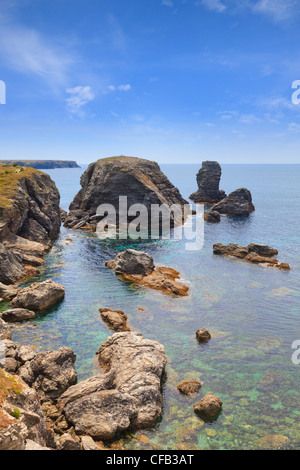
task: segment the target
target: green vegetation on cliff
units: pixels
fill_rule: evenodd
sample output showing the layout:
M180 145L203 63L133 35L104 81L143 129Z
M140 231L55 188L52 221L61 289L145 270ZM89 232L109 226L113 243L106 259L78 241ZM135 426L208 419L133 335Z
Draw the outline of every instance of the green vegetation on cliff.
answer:
M30 178L34 175L38 173L43 173L38 170L28 167L22 167L18 165L6 165L0 163L0 208L6 207L11 205L13 198L15 194L19 183L21 179L26 178Z

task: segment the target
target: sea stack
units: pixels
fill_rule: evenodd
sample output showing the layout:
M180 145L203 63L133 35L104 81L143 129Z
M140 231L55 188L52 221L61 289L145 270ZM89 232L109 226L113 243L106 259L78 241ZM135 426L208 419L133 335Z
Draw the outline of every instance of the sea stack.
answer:
M198 172L196 177L198 186L198 190L191 195L190 199L196 203L203 203L214 204L222 200L226 196L225 192L219 189L219 185L222 171L219 163L215 161L204 161L201 168Z
M149 223L151 219L151 205L164 205L169 208L176 204L179 209L178 213L171 216L170 226L182 224L182 207L189 204L181 195L179 191L166 177L156 162L138 158L121 156L101 159L91 164L81 177L81 184L82 188L75 197L70 206L70 211L64 223L67 228L95 231L97 224L100 219L97 215L97 209L100 205L109 204L116 209L116 226L120 221L119 196L127 196L127 209L134 204L142 204L148 211ZM125 214L128 222L134 219Z

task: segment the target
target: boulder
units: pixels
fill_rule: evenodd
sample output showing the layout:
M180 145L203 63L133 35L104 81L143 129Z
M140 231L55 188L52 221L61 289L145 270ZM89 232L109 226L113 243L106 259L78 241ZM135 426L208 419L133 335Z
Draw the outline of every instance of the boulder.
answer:
M255 208L252 202L252 198L251 194L249 190L245 188L240 188L229 194L229 195L213 206L212 210L220 213L221 214L225 214L237 216L249 216L251 212L255 211Z
M71 386L77 381L77 375L74 366L76 359L75 353L69 347L63 347L56 351L42 352L35 355L31 361L27 361L24 366L20 368L19 375L33 388L37 391L39 396L42 401L46 399L56 400Z
M219 190L219 185L221 177L221 167L218 162L214 161L204 161L201 168L198 172L196 177L198 186L198 190L190 196L190 199L197 203L206 203L213 204L218 202L223 199L226 195L224 192Z
M58 405L63 411L68 421L74 426L77 433L91 436L97 440L111 440L119 433L129 429L138 429L154 426L162 411L162 403L161 384L166 362L166 357L163 346L157 342L145 339L141 334L134 332L116 333L103 343L97 353L100 366L104 369L105 374L97 375L70 388L58 399Z
M26 309L20 308L14 308L16 309L7 310L1 313L0 314L1 318L5 321L9 323L19 322L29 320L35 318L35 313L32 311Z
M152 257L148 254L131 249L128 249L123 252L119 253L114 260L108 261L106 262L106 266L112 269L126 281L136 283L154 289L163 291L165 293L180 296L187 296L189 288L176 280L179 278L179 272L171 268L163 267L155 267ZM127 268L131 272L126 272Z
M16 296L20 289L20 288L17 287L12 285L7 285L0 283L0 299L5 300L10 300Z
M212 393L207 393L199 402L194 405L194 411L199 417L205 421L211 421L217 418L222 409L223 402L220 398L216 396Z
M183 382L177 386L177 388L182 394L187 395L192 397L197 394L200 390L203 384L200 381L196 380L189 380L191 381L187 381Z
M127 197L127 209L134 204L143 204L147 210L149 223L152 217L151 210L152 205L163 205L169 208L174 205L179 206L170 217L170 225L172 226L183 223L182 209L185 204L188 208L188 203L181 195L179 191L166 177L156 162L138 158L121 156L117 157L105 158L91 164L81 177L81 189L74 199L70 206L70 212L64 223L67 227L75 229L80 228L95 231L97 224L97 207L103 204L110 204L116 209L116 225L120 224L119 201L119 196ZM130 222L134 217L125 214L125 223Z
M127 326L127 317L125 313L123 311L119 310L114 310L106 308L104 308L99 310L101 315L102 320L103 320L110 329L115 331L117 332L126 331L130 331L130 330Z
M52 280L48 280L40 283L35 283L30 286L25 288L18 292L17 296L11 301L11 306L15 308L23 308L31 310L35 312L43 312L45 311L63 299L65 295L65 290L63 286L56 283Z
M211 339L211 335L207 329L203 328L196 330L196 337L198 341L198 342L203 343L203 342L207 342Z
M207 222L212 223L216 223L220 222L221 218L219 212L213 210L209 210L204 212L204 220Z

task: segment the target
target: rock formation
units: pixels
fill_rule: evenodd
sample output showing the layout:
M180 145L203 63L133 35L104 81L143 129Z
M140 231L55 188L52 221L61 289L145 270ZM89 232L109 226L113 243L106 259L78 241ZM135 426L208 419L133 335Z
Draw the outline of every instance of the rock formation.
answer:
M221 218L219 212L215 211L211 209L212 210L205 211L204 214L204 220L207 222L212 223L216 223L220 222Z
M152 257L146 253L131 249L127 249L117 255L115 259L110 261L106 262L106 266L112 269L126 281L136 283L153 289L160 290L168 294L172 294L180 296L188 295L188 287L176 280L179 278L179 272L171 268L163 267L155 267L154 262Z
M110 329L115 331L118 332L126 331L130 331L130 330L127 326L127 317L125 313L123 311L119 310L114 310L107 308L99 309L101 316L102 319Z
M35 318L35 312L25 309L21 308L17 308L15 309L7 310L1 313L0 312L0 317L5 321L9 323L21 322L27 320L29 320Z
M6 165L0 164L0 179L1 183L0 196L0 282L7 285L14 283L25 276L39 273L37 267L44 263L42 256L50 249L52 240L58 236L61 222L59 204L60 196L55 184L48 175L32 168L27 168L16 165Z
M23 308L31 310L35 312L43 312L63 299L65 295L65 290L63 286L58 284L51 280L49 280L39 283L34 283L28 287L20 290L11 302L12 307L17 308Z
M200 381L196 380L193 380L189 381L183 382L177 386L177 389L183 394L192 397L197 394L200 390L203 384Z
M218 162L214 161L204 161L201 168L197 174L197 178L198 190L189 197L196 203L203 203L214 204L222 200L226 196L225 192L219 189L219 185L221 177L221 167Z
M212 393L207 393L199 402L194 405L194 411L199 417L205 421L211 421L217 418L222 409L223 402L220 398L216 396Z
M213 206L212 210L221 214L233 215L238 216L249 216L251 212L255 211L255 208L252 202L252 198L251 194L249 190L245 188L240 188L231 193L221 201Z
M278 254L278 251L267 245L263 245L252 243L245 247L237 244L232 243L225 245L221 243L213 244L213 250L214 254L227 256L233 258L237 258L256 264L267 267L271 267L283 270L290 270L289 264L285 263L280 263L277 259L272 257Z
M120 156L102 159L90 165L81 178L81 184L82 188L76 196L70 206L70 212L64 223L68 228L96 231L97 222L104 216L96 216L98 206L102 204L110 204L116 209L116 226L121 223L119 208L119 196L127 196L128 208L134 204L143 204L147 209L149 223L151 219L151 204L170 206L176 204L179 208L171 215L170 226L182 224L183 216L181 208L188 203L163 173L156 162L137 158ZM125 223L135 218L125 214Z
M145 339L141 334L134 332L123 332L114 334L103 343L97 353L100 366L104 369L105 374L95 376L68 389L58 400L58 408L64 412L67 419L75 428L76 433L90 436L96 439L109 440L119 433L128 429L134 430L153 426L161 414L162 410L162 404L161 383L166 363L166 357L163 346L157 342Z

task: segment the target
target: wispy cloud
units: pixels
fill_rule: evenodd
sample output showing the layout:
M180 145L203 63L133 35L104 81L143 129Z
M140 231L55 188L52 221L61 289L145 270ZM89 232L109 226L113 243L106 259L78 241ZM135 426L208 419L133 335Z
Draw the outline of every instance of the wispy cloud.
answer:
M207 9L221 13L225 11L227 8L221 0L202 0L202 3Z
M108 94L106 93L117 91L128 91L132 89L132 86L129 84L120 84L122 85L114 86L116 85L111 85L107 86L105 90L104 89L103 94Z
M259 0L254 4L252 8L254 13L258 13L266 15L276 22L280 22L288 20L296 16L299 12L299 0Z
M171 7L175 6L174 5L173 1L169 0L162 0L161 5Z
M86 104L94 100L95 94L90 86L76 86L78 87L70 88L66 89L66 93L72 95L66 99L67 105L67 109L70 114L79 116L80 117L84 117L85 115L83 108Z

